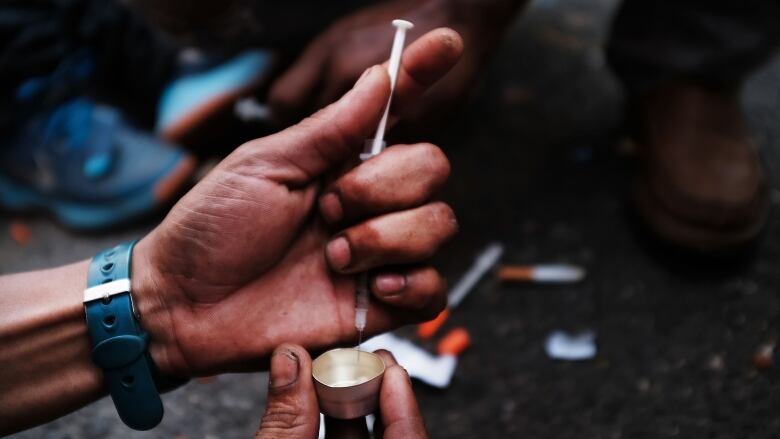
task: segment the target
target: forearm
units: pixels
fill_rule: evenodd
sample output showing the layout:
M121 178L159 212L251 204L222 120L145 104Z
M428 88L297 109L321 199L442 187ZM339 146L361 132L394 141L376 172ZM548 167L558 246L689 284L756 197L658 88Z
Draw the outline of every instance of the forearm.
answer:
M93 401L104 394L101 372L90 361L91 348L82 305L82 293L85 287L88 261L81 262L53 269L11 275L0 277L0 435L32 426L55 418Z
M52 269L10 275L0 276L0 435L24 429L56 418L82 407L106 394L102 373L91 361L91 343L87 328L83 303L83 292L87 283L88 259L80 262ZM141 323L147 331L153 326L151 352L158 365L168 365L157 340L165 338L160 334L166 321L159 318L163 314L154 297L155 287L142 246L142 250L134 252L131 293L137 310L146 317Z

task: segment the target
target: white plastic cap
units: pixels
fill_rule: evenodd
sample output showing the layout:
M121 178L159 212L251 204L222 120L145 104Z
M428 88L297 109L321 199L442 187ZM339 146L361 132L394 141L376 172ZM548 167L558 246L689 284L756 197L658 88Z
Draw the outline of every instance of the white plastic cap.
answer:
M411 29L415 26L410 22L405 20L400 19L396 19L392 21L393 26L400 28L407 29Z

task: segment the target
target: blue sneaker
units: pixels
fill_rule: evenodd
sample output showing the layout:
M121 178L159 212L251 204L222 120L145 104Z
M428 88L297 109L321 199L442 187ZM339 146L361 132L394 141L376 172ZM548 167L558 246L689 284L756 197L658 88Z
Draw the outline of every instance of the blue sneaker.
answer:
M230 110L233 103L262 85L272 66L273 57L271 52L262 50L251 50L238 55L221 64L179 77L170 83L163 92L158 105L157 114L156 130L160 137L171 143L181 144L187 136L204 122L226 110Z
M103 229L132 220L151 212L174 196L194 172L195 160L180 150L165 144L154 137L131 127L115 109L78 98L64 103L52 111L34 116L10 139L0 143L0 206L11 211L41 210L48 211L69 227L85 230Z

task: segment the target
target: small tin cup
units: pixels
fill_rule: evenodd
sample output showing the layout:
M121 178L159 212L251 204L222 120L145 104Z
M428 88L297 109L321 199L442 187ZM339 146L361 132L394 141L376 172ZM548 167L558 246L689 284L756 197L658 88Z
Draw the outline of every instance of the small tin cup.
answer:
M325 352L314 360L312 366L312 375L315 382L315 387L321 412L330 417L341 419L352 419L362 417L376 411L378 407L379 396L385 365L380 357L372 353L351 348L340 348Z

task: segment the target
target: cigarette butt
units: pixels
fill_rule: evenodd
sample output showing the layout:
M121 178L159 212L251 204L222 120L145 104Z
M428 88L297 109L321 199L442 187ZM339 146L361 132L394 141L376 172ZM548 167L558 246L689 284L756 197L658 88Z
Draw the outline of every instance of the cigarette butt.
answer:
M460 327L452 330L444 336L437 346L437 350L440 355L447 355L458 356L471 345L471 339L469 334L464 328Z
M427 322L418 325L418 329L417 333L420 338L424 339L428 339L432 337L441 327L446 321L449 316L449 309L445 309L435 318Z
M521 281L525 282L533 280L533 271L532 267L524 266L501 266L498 271L498 279L504 282Z
M548 264L546 265L518 266L514 265L502 266L498 271L498 276L501 281L506 282L528 282L551 283L572 283L581 281L585 276L585 271L583 268L571 265L561 264Z
M25 223L17 220L12 222L9 226L9 234L14 241L18 244L23 246L29 243L31 238L32 234L30 227Z

